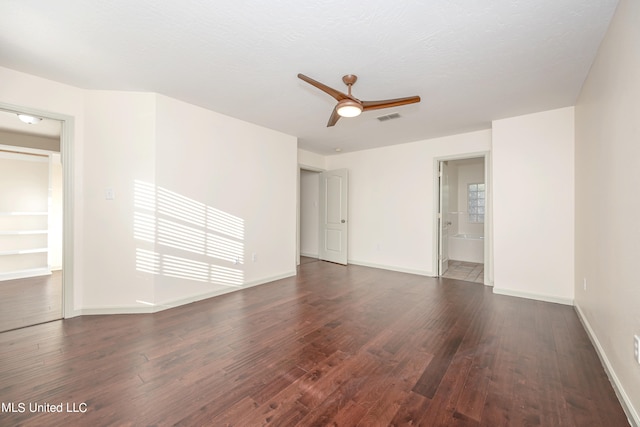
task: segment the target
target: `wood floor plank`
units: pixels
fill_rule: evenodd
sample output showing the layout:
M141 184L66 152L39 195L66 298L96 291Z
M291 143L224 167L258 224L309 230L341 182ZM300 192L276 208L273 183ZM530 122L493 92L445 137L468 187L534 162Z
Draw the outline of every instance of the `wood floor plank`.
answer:
M62 272L58 270L48 275L0 281L0 332L57 320L62 318Z
M83 316L0 333L0 401L6 404L0 415L0 425L135 426L139 425L308 426L406 425L439 426L543 426L626 425L626 418L597 355L572 307L495 295L484 285L452 279L440 279L356 266L344 266L307 259L294 277L152 314L138 315ZM7 403L87 404L85 413L11 412Z

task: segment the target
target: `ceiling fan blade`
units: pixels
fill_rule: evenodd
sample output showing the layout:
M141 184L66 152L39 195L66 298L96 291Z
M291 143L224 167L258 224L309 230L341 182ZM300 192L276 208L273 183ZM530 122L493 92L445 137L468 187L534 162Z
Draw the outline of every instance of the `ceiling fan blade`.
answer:
M372 110L400 106L414 103L418 103L421 100L419 96L414 96L410 97L400 98L394 99L374 101L362 101L363 111L367 111Z
M313 79L302 74L297 74L298 78L312 85L328 94L334 98L338 101L349 98L349 96L341 92L323 84Z
M341 117L337 112L337 105L333 110L329 120L327 124L327 127L330 127L335 125L340 118Z

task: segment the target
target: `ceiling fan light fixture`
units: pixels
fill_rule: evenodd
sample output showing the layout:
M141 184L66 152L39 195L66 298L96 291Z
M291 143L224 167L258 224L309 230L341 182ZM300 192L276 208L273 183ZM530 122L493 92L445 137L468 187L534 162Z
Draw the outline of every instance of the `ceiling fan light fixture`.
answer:
M29 124L35 124L39 123L42 119L42 118L37 117L24 114L17 114L18 118L23 122Z
M357 76L352 74L345 75L342 79L348 90L348 94L339 91L302 74L298 74L298 78L321 90L338 101L332 112L326 127L331 127L335 125L341 117L356 117L366 110L367 111L400 106L420 102L420 96L415 96L393 99L370 101L362 101L352 96L351 92L353 84L357 81ZM388 118L392 118L390 114Z
M336 110L338 114L342 117L355 117L360 115L363 109L362 105L357 102L350 99L342 99L338 104Z

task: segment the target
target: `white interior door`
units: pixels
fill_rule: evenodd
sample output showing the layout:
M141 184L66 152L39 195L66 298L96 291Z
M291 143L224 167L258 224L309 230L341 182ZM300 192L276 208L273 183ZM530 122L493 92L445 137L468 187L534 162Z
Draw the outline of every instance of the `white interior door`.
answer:
M345 168L337 170L322 172L320 175L320 188L319 207L320 211L319 252L319 259L346 265L347 263L347 245L348 223L347 208L348 172Z
M449 219L449 185L448 166L446 161L441 161L439 164L439 210L438 214L439 236L438 275L443 275L448 269L448 263L449 259L448 252L448 241L449 227L452 223Z

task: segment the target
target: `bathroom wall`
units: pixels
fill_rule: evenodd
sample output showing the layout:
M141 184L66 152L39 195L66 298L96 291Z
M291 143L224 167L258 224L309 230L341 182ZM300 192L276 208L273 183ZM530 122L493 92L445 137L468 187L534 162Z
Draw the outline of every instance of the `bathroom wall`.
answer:
M457 193L457 201L458 221L457 234L468 234L484 236L484 223L473 223L469 221L468 208L468 185L476 183L484 183L484 158L476 158L467 160L455 161L457 168L457 182L458 186Z

